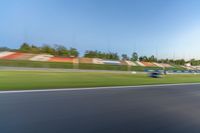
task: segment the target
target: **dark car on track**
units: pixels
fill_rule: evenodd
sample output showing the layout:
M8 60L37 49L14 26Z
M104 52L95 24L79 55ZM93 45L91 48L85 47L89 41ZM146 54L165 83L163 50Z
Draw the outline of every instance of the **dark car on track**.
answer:
M159 72L151 72L149 75L149 77L156 78L161 78L161 73Z

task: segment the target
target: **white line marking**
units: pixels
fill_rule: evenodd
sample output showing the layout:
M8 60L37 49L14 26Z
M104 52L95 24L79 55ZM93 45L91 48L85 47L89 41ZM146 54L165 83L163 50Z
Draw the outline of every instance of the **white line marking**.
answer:
M156 87L174 86L192 85L200 85L200 83L181 83L179 84L167 84L151 85L146 85L130 86L121 86L105 87L99 87L83 88L71 88L55 89L48 89L32 90L25 90L9 91L0 91L0 94L18 93L24 93L39 92L49 92L64 91L75 91L90 90L96 90L105 89L103 90L110 89L126 88L141 88Z

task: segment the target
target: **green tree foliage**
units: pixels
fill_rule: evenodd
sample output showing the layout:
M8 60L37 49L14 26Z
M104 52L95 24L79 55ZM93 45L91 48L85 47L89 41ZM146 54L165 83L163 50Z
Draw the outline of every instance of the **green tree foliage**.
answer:
M148 57L146 56L140 56L139 59L139 61L148 61Z
M69 52L69 56L72 57L78 57L79 55L79 53L77 49L75 48L70 48L68 52Z
M55 46L48 45L46 44L40 47L38 47L35 45L31 45L27 43L23 43L20 47L18 51L22 52L33 53L37 53L35 54L42 53L51 54L53 55L67 57L78 57L79 53L77 49L75 48L71 48L68 50L65 46L61 45L53 45ZM2 51L6 51L8 49L2 48ZM10 51L9 48L8 51Z
M87 50L84 55L84 57L89 58L96 58L97 54L97 51L91 51Z
M157 62L161 63L165 63L177 65L185 65L187 62L183 59L176 59L178 60L169 59L171 60L167 59L161 59L157 61Z
M132 55L131 61L132 60L133 61L137 61L138 59L138 55L135 51Z
M191 65L195 66L200 65L200 61L199 60L191 59L190 61Z
M34 45L32 45L31 48L31 53L36 53L37 54L41 52L41 48Z
M61 45L56 45L53 47L55 47L54 51L54 55L65 56L67 56L68 58L69 54L69 53L66 47Z
M123 60L129 60L129 58L127 54L123 54L121 55L122 59Z
M30 52L31 51L31 47L28 43L24 43L20 46L19 50L22 52Z
M97 58L106 59L115 60L119 60L119 57L117 53L113 53L111 52L107 53L99 51L91 51L87 50L84 55L84 57L91 58Z
M20 52L24 52L35 53L40 53L41 52L41 48L37 47L38 46L27 44L29 43L24 43L20 46L19 50Z
M185 65L186 63L184 59L179 59L181 60L175 60L175 64L180 65Z
M153 55L149 57L148 60L150 62L157 62L157 57L156 59L154 55Z
M44 53L49 54L53 54L54 56L55 52L55 49L53 48L49 45L43 45L41 48L41 52Z
M188 63L192 63L190 64L194 66L199 66L200 64L200 60L191 59Z

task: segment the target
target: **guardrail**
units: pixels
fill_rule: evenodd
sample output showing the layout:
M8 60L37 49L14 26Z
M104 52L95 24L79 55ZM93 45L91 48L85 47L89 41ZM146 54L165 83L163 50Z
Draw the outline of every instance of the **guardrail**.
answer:
M162 73L166 72L168 74L200 74L200 70L165 70L167 71L161 70L155 70L145 69L144 72L158 72Z

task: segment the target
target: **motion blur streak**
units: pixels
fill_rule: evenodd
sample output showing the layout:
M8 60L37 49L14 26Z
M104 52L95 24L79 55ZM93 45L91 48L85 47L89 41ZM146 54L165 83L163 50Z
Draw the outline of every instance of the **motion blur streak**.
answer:
M53 133L57 132L62 133L119 133L131 133L135 132L138 133L142 132L175 133L181 132L182 133L199 133L200 129L199 125L200 121L200 112L199 114L200 106L200 85L196 85L162 86L154 86L136 89L130 88L99 89L87 90L46 92L28 93L20 93L0 94L0 106L2 107L0 110L0 132L5 133Z

